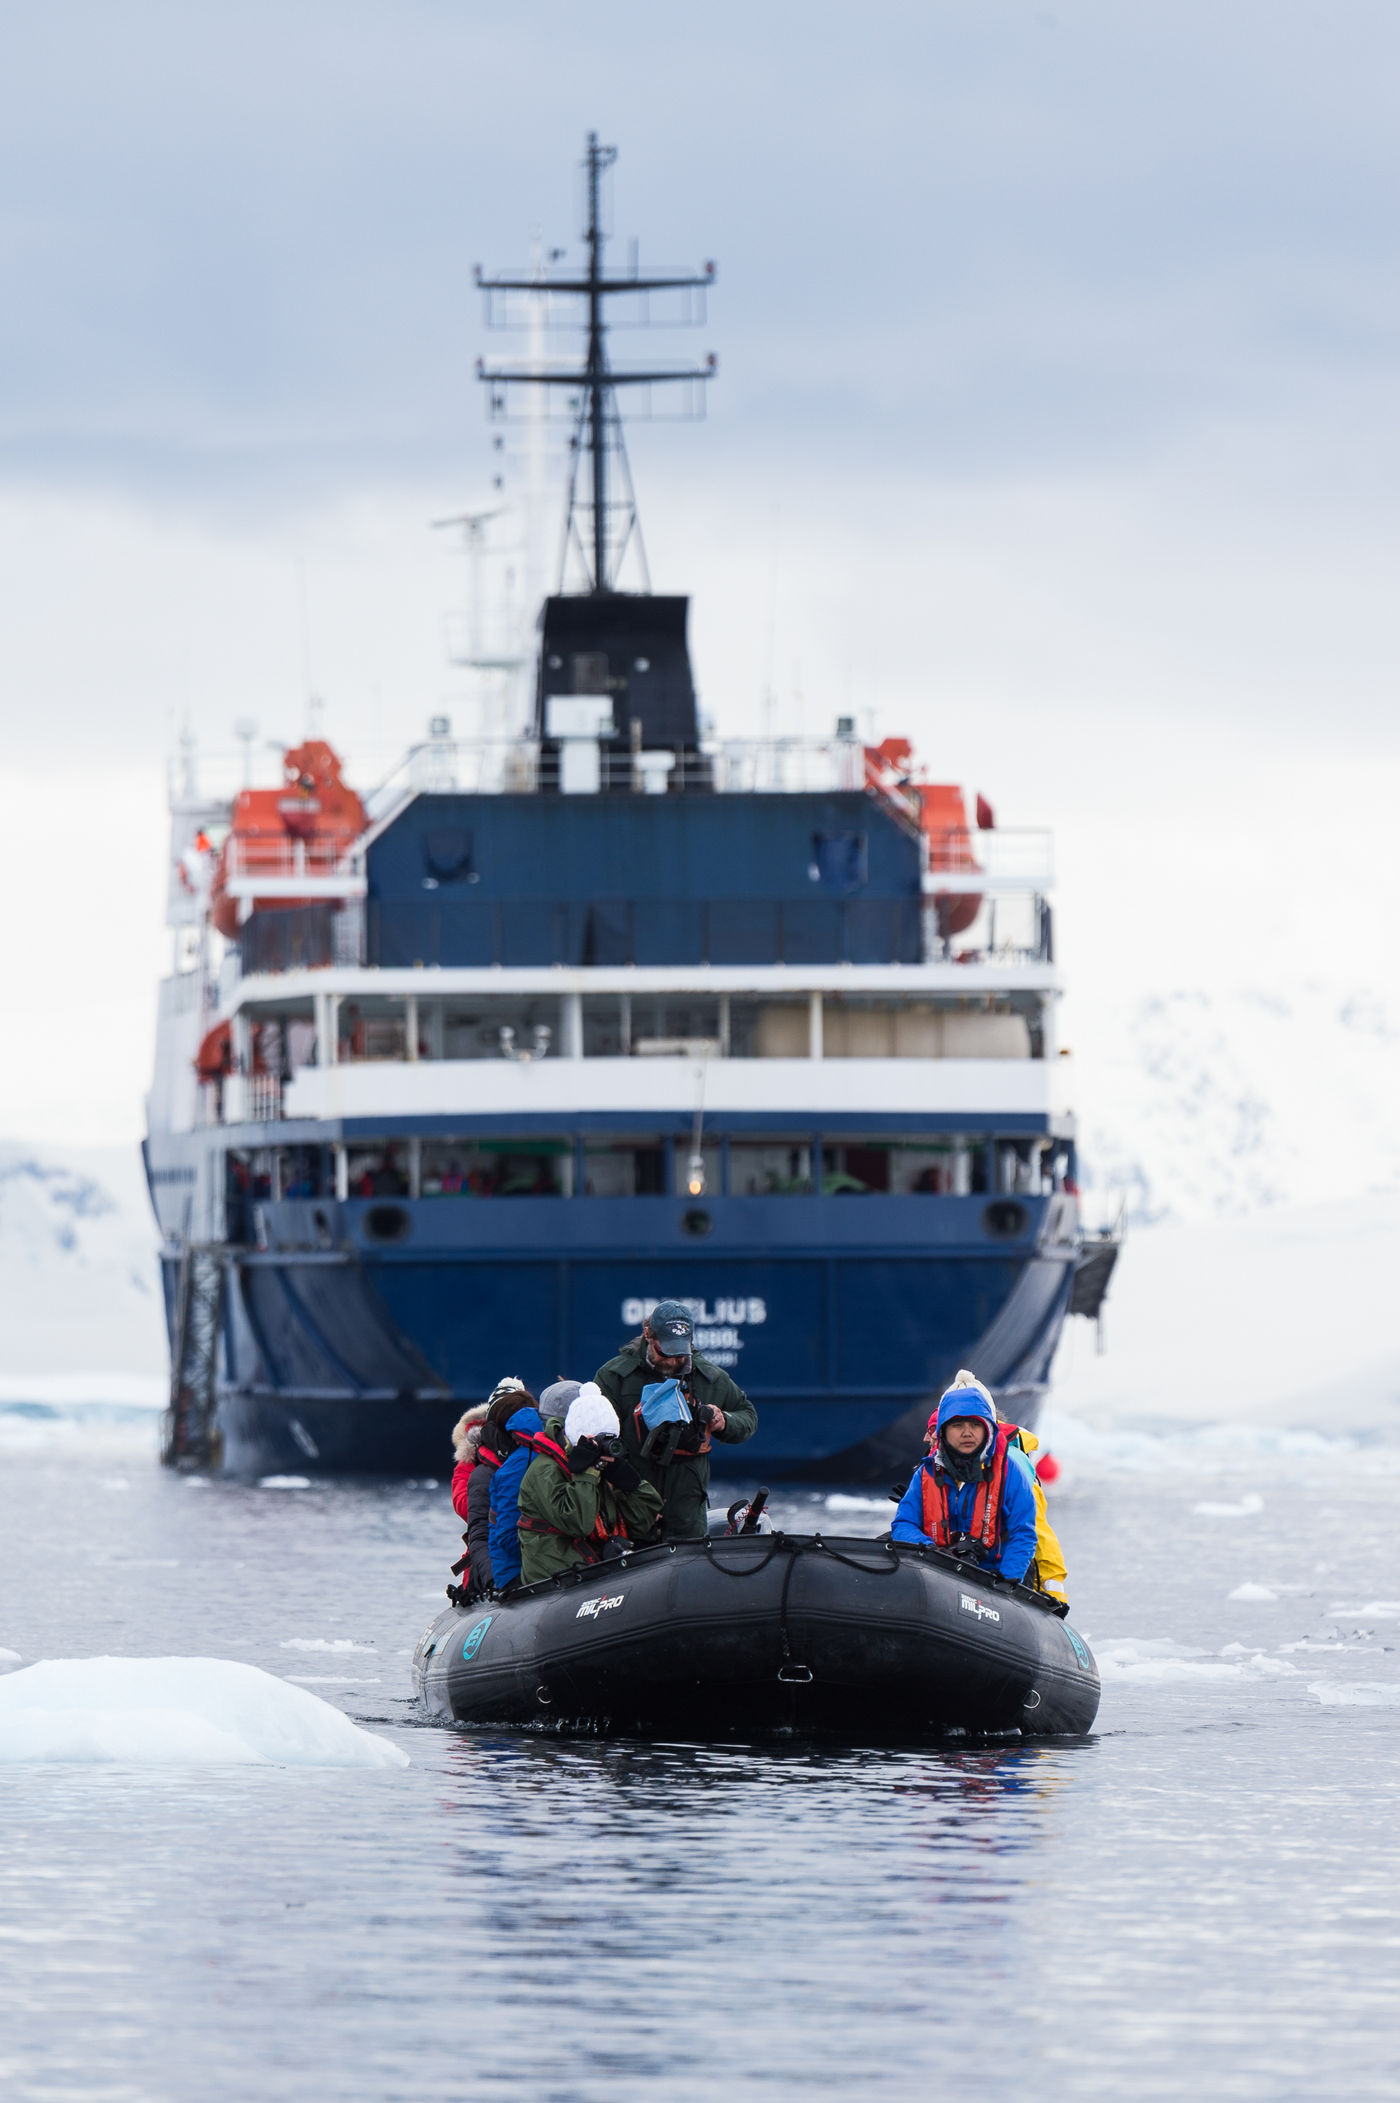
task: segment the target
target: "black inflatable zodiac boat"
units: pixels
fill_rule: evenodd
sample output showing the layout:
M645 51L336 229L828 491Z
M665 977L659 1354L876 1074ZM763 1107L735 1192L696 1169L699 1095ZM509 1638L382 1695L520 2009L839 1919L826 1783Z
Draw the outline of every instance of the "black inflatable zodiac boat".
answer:
M414 1677L429 1713L466 1724L575 1726L623 1733L716 1736L789 1729L854 1738L1083 1735L1093 1726L1100 1682L1089 1648L1048 1600L933 1550L867 1539L779 1534L717 1537L632 1551L616 1561L580 1567L480 1608L446 1611L421 1638L414 1657Z

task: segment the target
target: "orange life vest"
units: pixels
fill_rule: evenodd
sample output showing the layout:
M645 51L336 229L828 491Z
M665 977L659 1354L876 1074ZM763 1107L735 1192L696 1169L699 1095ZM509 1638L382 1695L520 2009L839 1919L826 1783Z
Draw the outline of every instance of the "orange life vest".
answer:
M521 1513L518 1518L518 1530L538 1534L550 1534L577 1541L590 1560L600 1560L599 1546L612 1538L624 1536L627 1530L620 1514L611 1526L602 1516L600 1496L600 1509L590 1534L584 1536L567 1534L565 1530L531 1514ZM524 1441L534 1452L549 1457L569 1475L573 1472L565 1449L544 1433L528 1435Z
M999 1532L1002 1497L1010 1443L1017 1435L1017 1425L998 1423L988 1453L984 1448L983 1474L977 1486L969 1535L979 1546L989 1550L995 1548ZM951 1538L948 1495L944 1473L937 1459L924 1463L922 1482L922 1509L923 1531L940 1547L948 1548Z

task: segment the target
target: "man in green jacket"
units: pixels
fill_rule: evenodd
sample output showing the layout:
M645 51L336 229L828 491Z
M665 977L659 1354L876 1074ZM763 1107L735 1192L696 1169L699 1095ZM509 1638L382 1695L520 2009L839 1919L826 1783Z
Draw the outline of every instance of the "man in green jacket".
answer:
M623 1452L642 1477L660 1493L664 1510L663 1531L667 1540L704 1537L708 1530L708 1492L711 1442L742 1443L758 1428L755 1406L725 1371L693 1352L693 1323L687 1307L669 1299L656 1304L641 1334L596 1373L596 1384L614 1405L620 1420ZM683 1431L671 1457L662 1461L643 1459L642 1448L647 1429L636 1416L646 1386L676 1378L691 1403L695 1421Z
M637 1543L656 1539L661 1516L661 1498L621 1453L616 1412L595 1384L568 1382L547 1390L541 1404L559 1409L569 1394L565 1415L547 1415L544 1433L529 1440L535 1451L520 1485L518 1530L522 1583L531 1584L579 1564L603 1561L608 1542L621 1538Z

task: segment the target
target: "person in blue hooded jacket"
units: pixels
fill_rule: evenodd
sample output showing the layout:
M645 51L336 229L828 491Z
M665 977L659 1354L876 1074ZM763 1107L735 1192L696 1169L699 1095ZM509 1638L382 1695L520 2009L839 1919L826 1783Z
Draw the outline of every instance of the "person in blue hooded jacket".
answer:
M500 1591L521 1577L521 1553L518 1536L518 1499L520 1486L533 1454L526 1440L544 1430L544 1423L530 1391L520 1388L494 1404L488 1424L499 1414L499 1442L512 1447L490 1478L489 1549L493 1586Z
M991 1395L975 1376L962 1372L939 1400L928 1457L919 1465L898 1507L890 1536L895 1542L945 1547L1011 1580L1022 1581L1036 1554L1037 1508L1028 1466L1008 1439L1014 1427L999 1425Z

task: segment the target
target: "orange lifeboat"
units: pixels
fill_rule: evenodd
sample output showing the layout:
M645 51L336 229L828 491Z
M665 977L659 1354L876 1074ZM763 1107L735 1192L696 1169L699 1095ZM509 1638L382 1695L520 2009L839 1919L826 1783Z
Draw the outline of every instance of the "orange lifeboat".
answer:
M200 1082L206 1084L216 1083L232 1072L233 1066L231 1023L226 1019L215 1024L205 1035L200 1045L195 1062L197 1076Z
M240 923L239 902L226 888L235 876L269 880L287 877L287 895L258 895L258 911L288 909L304 901L295 894L297 876L331 875L369 822L360 796L343 781L340 761L330 744L315 738L288 750L284 758L284 783L275 790L241 790L234 807L232 825L216 868L211 895L213 925L228 939L236 939Z
M912 778L913 749L908 739L892 737L865 749L867 787L885 798L919 826L924 836L928 871L973 872L980 867L974 851L963 791L956 785L922 783ZM983 902L980 893L933 892L939 934L944 940L967 931L974 924ZM976 807L978 828L990 829L994 820L990 804L979 794Z

